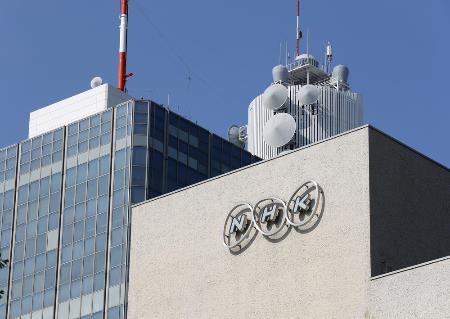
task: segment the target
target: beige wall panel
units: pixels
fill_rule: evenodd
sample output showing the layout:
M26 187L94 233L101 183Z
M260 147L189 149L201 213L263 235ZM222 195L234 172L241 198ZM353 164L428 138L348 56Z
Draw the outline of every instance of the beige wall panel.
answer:
M200 184L145 203L133 209L129 303L129 318L364 318L368 308L367 284L370 277L369 232L368 127L347 134ZM237 202L247 201L253 205L260 200L273 195L287 201L296 188L308 180L316 180L325 192L325 209L321 221L313 231L305 234L293 230L285 239L277 243L270 242L259 234L249 248L239 255L233 255L222 245L222 232L226 215Z

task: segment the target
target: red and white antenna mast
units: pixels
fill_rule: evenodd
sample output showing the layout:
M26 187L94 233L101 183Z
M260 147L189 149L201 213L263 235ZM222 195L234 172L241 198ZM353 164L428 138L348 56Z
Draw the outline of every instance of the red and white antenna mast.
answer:
M297 0L297 19L296 38L296 47L295 58L299 56L300 54L300 40L302 37L302 33L300 29L300 0Z
M126 78L127 78L126 71L126 66L127 44L127 34L128 12L128 0L120 0L121 2L120 28L120 39L119 56L118 79L118 89L124 92L125 88Z

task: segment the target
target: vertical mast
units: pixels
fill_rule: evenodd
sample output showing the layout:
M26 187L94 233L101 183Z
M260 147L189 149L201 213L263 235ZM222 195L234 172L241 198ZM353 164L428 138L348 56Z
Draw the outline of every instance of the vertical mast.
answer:
M128 0L121 0L121 4L120 27L120 39L119 56L118 79L118 89L122 91L126 90L125 89L126 75L126 65L127 43L127 30Z
M297 18L296 37L296 47L295 58L299 56L300 55L300 51L299 47L300 43L300 39L302 38L302 33L300 29L300 0L297 0Z

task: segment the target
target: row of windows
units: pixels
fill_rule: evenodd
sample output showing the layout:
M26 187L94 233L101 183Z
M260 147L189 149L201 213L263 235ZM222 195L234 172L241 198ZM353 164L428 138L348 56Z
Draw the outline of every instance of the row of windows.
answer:
M69 136L74 135L87 130L90 128L100 126L98 125L107 126L107 124L105 123L111 122L112 118L112 113L111 111L107 111L100 114L95 115L75 123L69 125L68 128L68 134Z
M37 136L29 140L27 140L21 143L21 154L23 154L32 150L38 149L53 142L54 143L63 139L64 130L62 129L57 129L57 130L47 133L43 135Z
M101 125L93 127L78 134L69 135L67 139L67 143L68 147L70 147L77 144L82 144L82 143L87 141L92 140L95 138L101 138L105 136L110 136L111 128L111 122L106 122Z
M18 205L21 205L27 202L31 202L35 201L39 198L47 197L51 194L56 193L60 191L62 177L60 173L50 176L41 179L19 187L18 196Z

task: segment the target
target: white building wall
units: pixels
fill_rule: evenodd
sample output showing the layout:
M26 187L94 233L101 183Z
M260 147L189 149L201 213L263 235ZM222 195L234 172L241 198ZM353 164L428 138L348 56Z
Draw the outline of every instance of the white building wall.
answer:
M373 278L370 283L370 319L387 319L391 318L400 319L422 318L433 319L442 319L450 317L450 257L446 257L441 259L415 266L385 275Z
M29 138L48 132L60 127L79 120L131 99L131 97L125 94L108 84L104 84L97 87L68 98L30 113L29 126Z
M129 319L154 318L218 319L225 318L364 318L368 309L367 287L370 276L369 227L368 129L362 129L346 135L260 163L159 198L133 208L132 219L129 307ZM272 195L287 200L299 185L309 180L316 180L324 191L325 209L321 220L313 230L301 233L293 229L282 241L272 243L259 234L247 249L238 255L233 254L222 244L222 233L226 216L233 206L244 201L253 204Z

